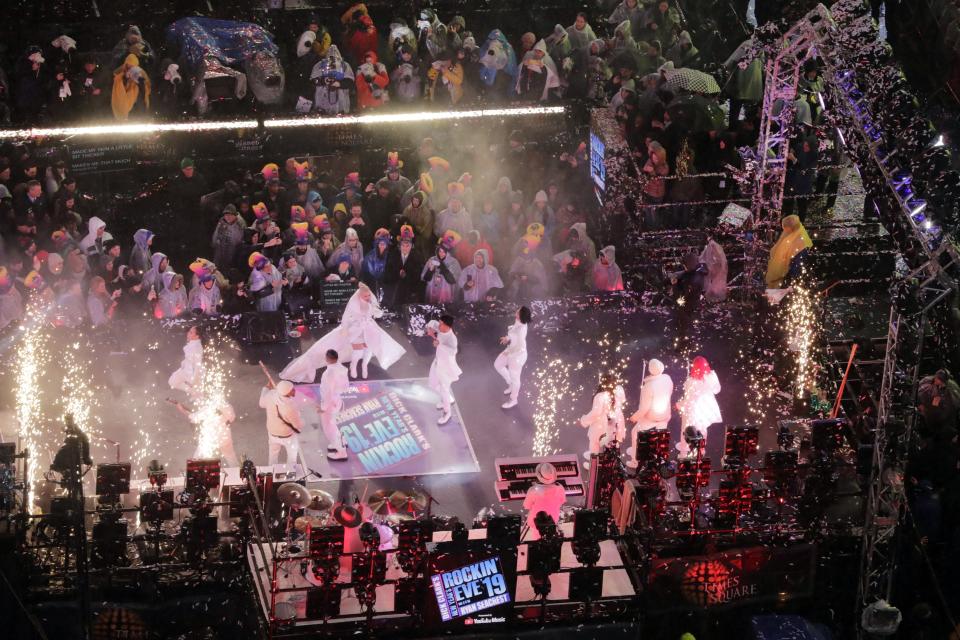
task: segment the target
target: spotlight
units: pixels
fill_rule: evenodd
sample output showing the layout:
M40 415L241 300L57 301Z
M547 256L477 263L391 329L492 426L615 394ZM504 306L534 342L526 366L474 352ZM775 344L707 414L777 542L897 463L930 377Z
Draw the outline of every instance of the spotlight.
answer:
M943 134L939 134L931 145L934 148L943 147L946 143Z
M913 198L908 200L906 204L910 209L911 214L914 215L918 214L922 212L926 209L927 203L924 199L918 198Z

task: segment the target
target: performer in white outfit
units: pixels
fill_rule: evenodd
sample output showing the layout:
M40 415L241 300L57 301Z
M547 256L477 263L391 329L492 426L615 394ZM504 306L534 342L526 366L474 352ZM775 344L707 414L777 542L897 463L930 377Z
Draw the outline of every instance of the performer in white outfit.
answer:
M683 436L688 427L696 428L705 440L709 425L723 421L722 417L715 395L720 392L721 388L716 372L712 371L707 360L701 356L696 356L692 362L689 373L683 388L684 394L678 404L678 409L682 416L681 437L677 447L681 455L688 455L689 447Z
M500 338L500 343L507 347L496 359L494 365L495 369L503 378L508 385L504 393L510 397L502 406L505 410L517 406L521 382L521 373L527 358L526 341L528 326L531 319L531 313L529 307L523 306L517 311L515 321L508 329L507 335Z
M595 394L591 410L588 414L582 416L580 420L581 425L588 430L589 448L584 454L585 458L589 459L591 454L600 453L601 447L614 440L621 442L625 439L626 434L623 408L625 401L625 393L614 377L606 373L601 379Z
M332 349L338 353L340 363L350 360L350 375L356 379L358 363L361 376L365 379L368 373L367 365L373 357L377 358L381 367L386 370L403 356L406 350L376 323L376 319L382 317L383 312L372 292L366 284L361 283L345 308L339 327L325 335L300 356L288 364L280 374L280 378L297 382L313 383L317 369L326 366L326 352Z
M554 523L558 524L561 509L567 499L564 488L556 483L557 472L553 464L545 462L537 465L536 470L536 482L528 489L522 507L527 510L526 527L529 532L523 539L528 540L539 540L541 536L535 525L535 520L538 513L543 511L553 519Z
M664 373L664 366L662 362L653 358L648 365L649 375L644 378L640 391L640 399L638 409L629 419L634 425L631 431L631 446L627 452L632 458L626 465L632 468L637 467L636 452L637 436L638 432L653 429L667 429L671 416L671 399L674 385L670 376Z
M343 406L342 394L349 391L350 385L346 368L338 362L338 355L335 350L331 349L326 352L326 367L321 377L320 390L321 425L327 441L327 457L331 460L347 460L347 451L337 424L336 418Z
M266 415L269 446L269 465L278 464L281 449L286 450L286 464L291 465L298 464L299 436L303 429L303 422L299 407L294 403L295 389L292 383L282 379L275 388L270 384L262 389L259 406L266 410Z
M462 372L456 361L456 357L458 349L458 340L453 331L454 317L444 314L439 321L430 321L427 326L427 333L433 338L436 354L429 373L429 385L440 397L440 402L436 407L442 411L437 423L441 425L448 423L451 416L451 404L455 401L451 389L452 384L458 380Z
M184 356L179 368L168 377L168 384L171 389L184 391L192 400L198 400L200 394L203 375L203 349L200 330L198 326L191 326L187 333L187 341L183 349Z

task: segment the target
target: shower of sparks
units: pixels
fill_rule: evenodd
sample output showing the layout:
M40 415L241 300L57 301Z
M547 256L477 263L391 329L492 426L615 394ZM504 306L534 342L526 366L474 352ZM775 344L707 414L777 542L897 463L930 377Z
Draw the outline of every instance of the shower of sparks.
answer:
M84 357L88 350L82 352L80 342L75 342L66 346L59 355L58 363L64 374L62 383L63 393L59 399L63 415L71 414L77 426L90 438L91 444L101 443L102 436L99 429L99 416L94 410L97 406L96 396L90 378L91 364Z
M221 354L221 350L209 343L204 347L203 366L198 397L193 418L197 425L197 446L196 455L202 458L219 457L219 446L221 439L221 431L227 427L222 416L222 410L227 403L225 379L225 363Z
M795 355L794 370L794 379L791 385L795 397L799 398L803 396L813 382L814 360L814 350L817 333L817 295L806 286L802 281L794 284L787 300L787 304L783 311L782 321L788 348Z
M29 452L28 507L33 512L34 486L42 476L42 471L45 466L42 455L49 445L44 436L41 381L49 361L47 337L43 321L46 314L45 309L32 303L27 309L26 320L21 326L20 344L16 350L15 398L17 425L22 447Z
M571 362L565 357L553 357L550 353L554 348L552 339L546 340L544 364L534 372L533 379L538 390L533 418L535 428L532 455L536 457L548 456L559 452L556 441L561 429L573 425L579 429L579 416L590 408L575 404L576 398L586 398L591 401L601 374L612 374L619 385L626 386L624 373L631 359L623 353L623 343L607 334L598 338L583 340L595 349L595 354L586 360L597 367L588 373L589 384L576 384L573 378L584 379L584 361Z
M558 410L560 403L566 404L571 396L570 391L570 375L571 365L562 358L555 358L534 372L535 386L539 391L533 416L535 427L533 446L533 455L537 457L549 456L557 452L554 442L559 430Z

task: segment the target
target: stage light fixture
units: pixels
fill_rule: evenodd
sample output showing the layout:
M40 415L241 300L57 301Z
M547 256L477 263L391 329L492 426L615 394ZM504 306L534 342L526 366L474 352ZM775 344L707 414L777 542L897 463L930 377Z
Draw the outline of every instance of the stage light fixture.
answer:
M436 121L538 115L557 115L565 113L565 107L561 106L525 107L455 111L370 114L358 116L283 118L266 119L262 123L265 128L286 128L378 124L394 124ZM137 123L0 130L0 140L52 137L101 136L108 135L122 136L182 132L203 132L258 128L261 123L256 119L221 121L203 121L184 123Z

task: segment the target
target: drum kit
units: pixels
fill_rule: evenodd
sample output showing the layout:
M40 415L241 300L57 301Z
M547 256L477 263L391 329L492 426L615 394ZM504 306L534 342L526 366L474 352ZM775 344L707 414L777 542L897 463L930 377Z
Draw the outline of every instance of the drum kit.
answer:
M279 486L276 497L285 508L287 520L287 549L295 555L301 551L300 541L308 539L310 529L328 526L342 525L349 535L365 522L370 522L376 526L380 534L380 549L385 551L395 548L396 531L400 523L414 519L427 508L430 499L425 494L414 491L410 492L386 490L377 490L365 500L350 504L336 501L330 493L319 489L309 489L298 483L289 482Z

